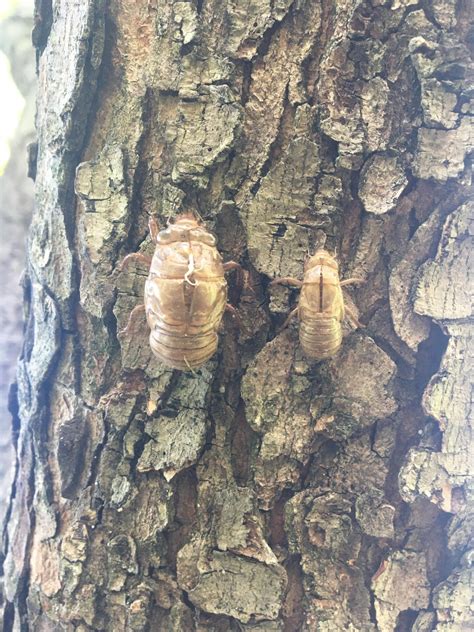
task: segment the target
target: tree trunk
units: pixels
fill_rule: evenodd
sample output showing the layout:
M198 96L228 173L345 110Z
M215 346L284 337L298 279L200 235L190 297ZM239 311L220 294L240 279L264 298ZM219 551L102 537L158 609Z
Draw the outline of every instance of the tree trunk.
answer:
M299 631L469 630L469 526L473 487L469 459L469 376L472 372L472 217L466 160L471 145L467 3L444 0L378 2L289 0L124 1L62 0L38 3L34 36L39 58L37 206L30 232L25 343L18 371L17 468L4 540L4 630ZM241 291L231 282L231 299L240 301L241 330L226 319L217 356L196 373L167 370L151 355L145 321L131 339L117 336L133 306L141 302L146 269L138 265L120 273L118 264L129 251L153 252L146 221L156 216L162 225L182 211L198 212L215 235L224 258L239 260L250 273L250 287ZM304 259L313 249L321 228L340 262L342 276L364 276L365 283L350 293L365 328L347 329L340 353L329 361L311 362L301 354L296 325L276 334L296 297L294 291L267 287L273 276L302 276Z

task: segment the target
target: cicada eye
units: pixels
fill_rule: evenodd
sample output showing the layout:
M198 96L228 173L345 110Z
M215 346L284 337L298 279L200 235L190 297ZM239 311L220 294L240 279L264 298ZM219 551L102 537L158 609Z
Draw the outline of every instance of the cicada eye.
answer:
M189 227L176 224L173 224L168 226L165 230L160 232L158 236L157 243L162 244L167 244L184 241L188 241L189 233Z
M197 228L190 231L190 236L192 240L200 242L212 247L216 247L216 238L210 233L200 227Z
M175 240L174 233L172 225L169 225L166 229L162 230L158 233L157 239L157 243L164 244L169 243Z

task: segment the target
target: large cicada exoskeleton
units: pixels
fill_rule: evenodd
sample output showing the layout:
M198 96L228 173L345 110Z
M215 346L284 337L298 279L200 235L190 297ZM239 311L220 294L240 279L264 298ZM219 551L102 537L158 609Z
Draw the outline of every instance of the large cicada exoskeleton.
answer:
M358 278L351 278L340 282L338 264L334 256L321 247L305 264L303 281L290 277L284 277L273 280L271 284L285 284L301 288L298 305L290 314L283 326L287 325L293 317L298 316L299 320L299 337L301 346L306 356L319 360L325 359L335 355L342 343L342 323L345 316L349 317L356 327L360 327L356 317L345 304L342 290L342 286L364 281Z
M226 309L235 314L235 309L227 303L227 284L224 272L241 267L233 261L224 264L216 246L216 239L202 224L191 215L184 213L160 232L153 218L149 224L151 236L156 245L152 260L139 253L129 254L123 262L122 267L132 259L139 260L149 265L149 274L145 284L144 305L137 306L132 312L127 327L122 333L126 333L133 317L138 311L145 310L150 332L150 345L153 352L165 365L175 369L192 370L201 366L215 354L218 343L218 329Z

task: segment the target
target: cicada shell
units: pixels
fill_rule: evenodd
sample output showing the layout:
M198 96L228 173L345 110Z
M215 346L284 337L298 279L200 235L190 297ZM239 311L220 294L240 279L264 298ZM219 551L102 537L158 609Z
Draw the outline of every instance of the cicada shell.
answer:
M300 324L299 329L299 338L302 349L307 356L316 359L323 359L333 356L338 350L342 342L342 323L344 316L344 300L339 279L338 265L334 257L324 250L320 250L307 261L300 296L298 310Z
M350 317L356 326L360 326L354 315L345 307L342 286L362 281L362 279L352 278L341 282L339 278L339 266L334 256L324 249L319 249L305 264L303 281L287 277L276 279L271 284L284 283L302 288L301 289L298 305L291 313L285 324L293 317L297 316L299 320L299 338L302 349L306 356L320 361L336 354L342 344L342 323L346 314Z
M150 345L153 352L165 365L175 369L190 370L200 367L215 354L218 343L218 329L227 306L232 311L233 307L227 305L227 284L224 271L240 266L233 262L223 263L222 258L216 247L216 239L200 222L190 215L181 215L171 224L159 232L155 223L150 221L150 230L156 245L145 286L144 298L147 323L150 329ZM126 257L144 259L142 255L135 255Z

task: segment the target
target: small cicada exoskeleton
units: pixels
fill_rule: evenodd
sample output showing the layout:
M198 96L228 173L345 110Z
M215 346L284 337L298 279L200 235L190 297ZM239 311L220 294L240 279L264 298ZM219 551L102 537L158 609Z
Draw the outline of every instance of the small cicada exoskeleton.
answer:
M283 329L293 317L298 316L299 320L299 338L301 346L305 355L313 359L322 360L333 356L338 350L342 342L342 323L345 315L351 320L357 328L361 326L356 317L344 303L342 286L364 281L356 277L340 282L338 264L335 258L327 250L320 248L305 264L303 281L289 277L276 278L271 284L284 284L301 288L298 305L290 314L284 324Z
M233 269L240 269L240 265L234 262L223 263L222 258L216 247L216 239L202 224L191 215L184 213L160 232L153 218L149 224L152 239L156 244L154 255L151 259L139 253L130 254L123 260L122 269L131 259L140 260L149 266L149 274L145 284L144 304L132 309L127 327L122 333L126 333L135 314L144 310L150 330L150 345L153 352L165 365L175 369L192 370L201 366L215 354L218 343L218 329L225 310L231 311L235 316L237 310L227 303L227 284L224 272Z

